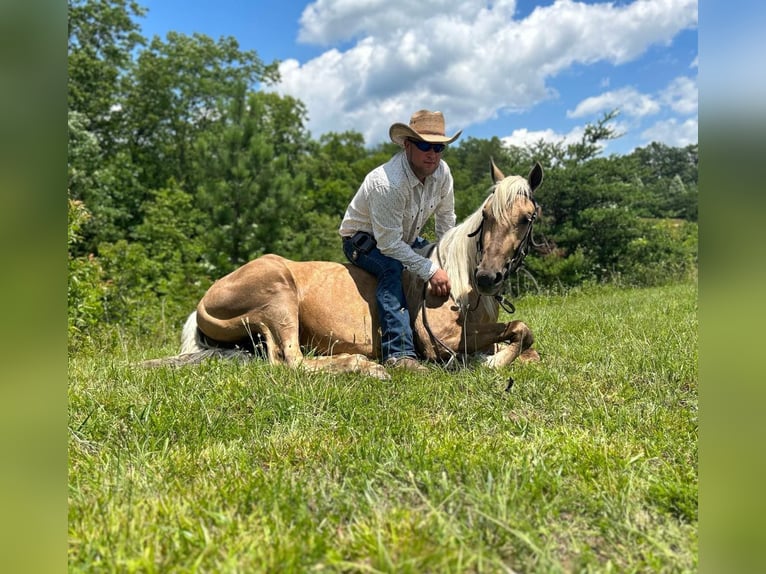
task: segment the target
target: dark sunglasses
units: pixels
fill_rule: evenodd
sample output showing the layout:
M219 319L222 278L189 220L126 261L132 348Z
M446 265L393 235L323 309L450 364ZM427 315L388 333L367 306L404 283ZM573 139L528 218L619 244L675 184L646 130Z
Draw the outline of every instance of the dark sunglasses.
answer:
M441 143L431 143L419 140L408 138L408 142L409 141L422 152L426 152L432 149L436 153L441 153L446 147L446 145Z

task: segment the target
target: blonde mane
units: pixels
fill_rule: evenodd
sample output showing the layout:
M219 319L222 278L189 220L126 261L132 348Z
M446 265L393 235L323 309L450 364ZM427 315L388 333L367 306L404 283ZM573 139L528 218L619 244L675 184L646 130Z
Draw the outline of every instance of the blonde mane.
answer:
M452 286L452 295L459 306L465 309L477 303L469 300L472 291L476 291L474 283L474 271L478 263L478 248L479 236L468 236L479 228L482 222L484 206L488 206L494 218L506 225L510 223L512 206L519 197L531 198L532 193L528 180L520 176L508 176L495 184L490 190L490 194L476 211L445 234L438 243L438 248L432 252L431 258L447 272ZM496 319L498 314L498 302L492 297L481 297L479 300L487 315Z

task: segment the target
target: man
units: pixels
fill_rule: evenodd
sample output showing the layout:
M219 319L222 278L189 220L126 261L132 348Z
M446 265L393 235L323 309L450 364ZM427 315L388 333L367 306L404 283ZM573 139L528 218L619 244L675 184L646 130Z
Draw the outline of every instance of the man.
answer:
M405 298L401 277L404 267L427 282L435 295L445 297L449 296L451 285L447 272L412 249L427 245L419 234L429 217L434 214L436 234L438 238L455 225L453 180L449 166L440 158L445 146L459 138L461 130L450 137L446 136L444 118L441 112L421 110L412 115L409 124L395 123L390 127L389 134L392 141L403 148L391 159L368 174L346 210L339 232L343 239L343 251L352 263L371 273L377 278L376 299L381 330L381 352L384 366L415 371L427 371L416 358L409 312Z

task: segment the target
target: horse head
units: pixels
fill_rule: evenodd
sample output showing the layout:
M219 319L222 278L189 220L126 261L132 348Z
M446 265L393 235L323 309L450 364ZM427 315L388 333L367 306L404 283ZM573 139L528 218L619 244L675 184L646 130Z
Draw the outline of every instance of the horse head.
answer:
M481 224L470 236L477 236L478 263L474 273L475 287L481 295L494 296L500 292L508 275L520 267L528 251L534 222L539 213L539 207L534 198L534 193L543 181L543 170L539 163L535 164L526 179L519 176L504 176L491 159L490 164L491 174L494 186L492 192L483 205Z

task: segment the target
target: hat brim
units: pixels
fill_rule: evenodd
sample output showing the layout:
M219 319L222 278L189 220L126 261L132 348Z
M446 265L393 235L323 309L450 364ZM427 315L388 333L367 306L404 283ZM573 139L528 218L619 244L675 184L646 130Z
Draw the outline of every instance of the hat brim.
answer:
M396 144L403 147L405 139L410 138L431 143L439 143L448 144L454 142L461 134L463 130L460 130L450 137L434 134L421 134L412 129L409 125L401 123L394 123L390 128L389 133L391 141Z

